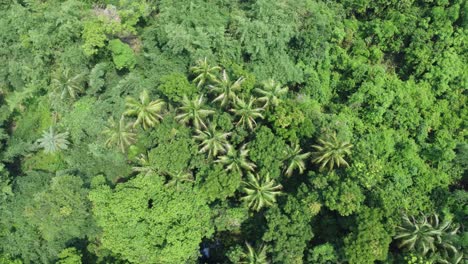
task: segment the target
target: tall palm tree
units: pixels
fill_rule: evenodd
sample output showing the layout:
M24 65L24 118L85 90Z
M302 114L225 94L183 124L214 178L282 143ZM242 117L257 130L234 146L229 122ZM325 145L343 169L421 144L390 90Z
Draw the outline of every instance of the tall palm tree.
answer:
M239 150L234 149L233 147L229 148L226 154L218 158L217 162L222 164L226 166L226 170L231 171L237 172L242 175L243 174L243 170L252 171L255 169L256 165L249 161L247 157L249 151L244 144Z
M263 88L256 88L254 91L258 93L258 94L262 96L257 99L265 103L265 107L269 105L277 106L281 101L281 97L282 97L287 94L288 90L288 87L282 87L282 85L271 79L266 81L262 82Z
M311 162L321 164L321 170L328 165L330 171L333 169L336 164L337 167L344 166L350 166L343 157L351 154L351 148L354 146L348 142L344 141L339 141L336 136L336 134L332 134L328 140L319 139L319 145L315 145L311 146L317 151L311 153L315 157Z
M61 99L68 97L74 100L78 95L80 93L84 91L83 83L84 77L83 73L79 74L75 74L71 73L69 69L63 69L62 71L56 72L55 76L51 79L51 85L54 93L59 94Z
M237 98L236 92L237 92L241 89L241 85L244 80L244 77L239 77L235 82L231 82L229 77L225 70L223 70L221 80L215 80L215 85L209 85L210 90L218 95L212 102L220 102L222 107L231 102L235 101Z
M165 186L169 187L173 186L178 192L182 186L183 183L186 182L193 182L193 177L192 173L184 171L180 171L175 173L173 172L166 172L165 174L169 176L171 178L170 179L166 184Z
M262 177L258 175L253 175L252 173L248 173L248 181L244 183L244 189L243 189L246 195L240 199L246 201L249 207L258 212L262 207L271 206L276 203L276 196L280 195L282 187L280 184L276 184L274 180L270 179L269 173Z
M68 132L60 133L56 133L53 128L54 127L50 127L49 130L44 130L41 138L37 140L37 143L39 147L43 148L45 153L51 153L67 149L69 144L69 141L67 140L68 136Z
M126 105L127 109L124 113L124 115L133 116L137 116L137 118L133 125L134 128L139 124L141 124L145 130L156 125L163 118L160 113L162 112L165 102L159 99L158 100L150 101L148 92L146 89L141 92L139 96L139 100L132 97L126 97Z
M201 87L203 85L208 82L212 82L216 80L216 75L221 69L221 67L217 66L212 66L207 62L207 58L205 57L202 61L201 59L196 62L196 65L191 67L190 70L193 73L198 75L193 79L193 82L197 82L197 87Z
M243 264L266 264L270 263L267 258L267 247L263 245L261 245L256 249L254 249L247 241L246 244L246 251L242 253L241 258L242 258L241 262L238 263Z
M210 115L214 113L215 111L207 109L204 109L204 99L202 94L199 97L192 100L188 99L188 97L184 95L182 102L182 106L178 109L182 112L176 116L176 119L181 122L184 123L191 121L197 130L201 127L207 128L203 120L203 119Z
M126 122L123 114L118 123L112 117L108 120L108 124L106 128L102 133L109 137L105 143L107 147L115 145L120 148L121 152L125 153L126 149L136 141L136 135L133 131L133 127L131 123Z
M287 146L286 151L285 149L286 160L285 160L287 164L286 175L290 177L295 169L299 169L299 173L301 174L304 172L305 168L305 164L304 160L308 158L310 156L310 152L302 153L301 154L302 150L299 145L297 143L292 146Z
M458 250L453 244L454 237L458 234L459 226L452 226L451 221L445 221L441 222L437 214L433 214L429 216L422 215L418 218L408 217L405 213L402 217L402 224L396 228L397 235L393 238L399 241L399 247L411 251L415 251L426 257L427 253L434 254L439 254L439 258L446 259L444 260L450 259L450 263L459 263L464 254Z
M255 107L254 105L256 101L253 97L250 97L249 101L247 102L241 99L237 99L236 101L235 108L231 109L230 111L234 113L234 115L239 116L239 120L236 125L240 125L244 127L246 126L252 130L256 127L257 123L256 124L255 118L259 118L263 119L264 118L262 114L260 113L265 109Z
M196 131L197 135L194 138L201 141L200 146L200 153L208 152L209 157L215 157L220 153L224 153L228 151L231 147L227 139L231 133L224 133L221 131L216 130L216 125L210 124L206 130L201 130L197 129Z

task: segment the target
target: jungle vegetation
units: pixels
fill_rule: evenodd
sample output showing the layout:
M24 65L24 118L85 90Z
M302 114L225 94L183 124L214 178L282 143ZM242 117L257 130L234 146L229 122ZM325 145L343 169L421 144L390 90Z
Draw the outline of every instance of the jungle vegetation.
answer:
M463 264L468 262L468 129L468 1L462 0L48 0L4 0L0 2L0 232L0 264L58 263L62 264L97 263L179 264L184 263L314 264L429 263Z

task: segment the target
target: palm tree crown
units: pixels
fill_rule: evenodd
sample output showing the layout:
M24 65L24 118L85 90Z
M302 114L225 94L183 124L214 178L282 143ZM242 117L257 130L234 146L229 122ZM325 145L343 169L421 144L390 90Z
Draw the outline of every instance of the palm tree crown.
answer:
M238 151L232 147L229 148L226 154L220 157L216 161L226 166L226 170L237 172L242 175L242 170L252 171L254 170L256 166L251 162L247 159L247 157L249 150L245 148L247 147L245 145L241 147L239 151Z
M84 89L82 85L84 74L77 74L73 75L69 69L65 69L59 73L52 79L51 83L55 94L60 94L60 98L63 99L69 97L74 100L78 95L79 93L83 92Z
M231 148L231 146L226 138L232 133L225 133L216 130L216 126L211 124L210 124L206 130L196 130L197 135L194 138L201 141L200 146L200 153L208 152L209 157L216 157L219 153L223 153L227 152L227 150Z
M171 172L167 172L164 174L167 174L170 178L170 179L166 184L167 187L171 187L171 186L175 187L175 188L178 192L182 186L183 183L186 182L193 182L193 175L189 172L184 171L180 171L175 173Z
M345 155L351 154L351 148L354 146L348 142L342 141L344 142L338 140L335 134L331 135L330 140L327 141L320 139L319 140L320 145L314 145L312 146L316 151L312 153L314 157L312 162L321 164L321 170L328 165L329 169L332 170L336 164L337 167L344 166L349 166L349 165L344 158Z
M454 237L460 228L457 226L452 226L452 222L448 221L440 222L439 218L437 214L433 214L429 217L422 215L418 218L408 217L405 213L402 217L402 225L396 227L397 234L394 238L400 241L399 246L400 248L404 248L410 251L414 250L426 257L427 253L434 254L440 254L441 262L444 263L459 263L463 257L463 253L459 252L457 248L452 243Z
M209 115L213 114L216 111L205 109L203 108L204 104L204 99L202 94L199 97L192 100L188 99L188 97L184 95L182 102L182 106L178 109L182 112L176 116L176 119L183 123L188 123L186 122L192 121L193 124L198 130L201 126L205 128L207 127L203 121L203 119Z
M135 127L139 124L141 124L145 130L156 125L163 118L160 114L165 104L163 101L159 99L154 101L150 101L148 93L149 91L145 90L139 94L139 100L131 97L126 97L126 107L128 108L124 113L125 115L132 116L138 116L133 126Z
M216 85L209 85L209 88L215 93L219 95L212 101L215 102L219 101L221 103L221 107L227 105L231 100L231 102L236 100L237 98L236 92L240 90L241 89L241 85L244 80L244 78L243 77L239 77L234 83L232 83L228 75L224 69L223 71L221 80L217 80L215 81Z
M271 79L262 83L263 87L263 89L259 88L254 89L260 95L262 96L257 100L265 102L265 106L270 105L277 106L281 101L281 97L283 97L288 91L288 87L283 87L278 83Z
M63 150L68 148L69 142L67 139L68 136L68 132L60 133L56 133L52 127L50 127L49 130L44 130L41 138L37 140L39 147L43 148L45 153L52 153L58 151Z
M132 127L133 127L131 123L126 123L123 114L118 123L111 117L108 121L109 124L103 132L108 138L106 142L106 146L110 146L114 145L118 146L123 153L125 153L127 147L133 144L136 140L136 135L133 131Z
M198 75L193 79L193 82L197 82L197 87L201 87L203 85L208 82L212 82L217 79L216 78L216 73L218 73L221 69L221 67L217 66L212 66L207 62L207 58L206 57L202 60L198 60L195 66L191 67L190 70L193 73Z
M259 246L256 250L250 244L246 242L246 251L242 253L241 257L242 257L240 264L268 264L269 262L267 258L267 247L263 245Z
M274 180L271 180L269 174L267 174L263 177L256 175L251 174L253 173L248 173L248 181L244 183L244 191L247 195L241 198L241 199L247 202L249 207L256 211L258 211L262 208L266 206L271 206L276 203L276 196L281 194L280 189L283 187L279 184L276 184Z
M246 126L252 130L256 127L257 123L256 124L255 118L259 118L263 119L264 118L262 114L260 113L265 109L261 108L256 108L253 104L257 101L252 97L251 96L248 102L246 102L241 99L237 99L236 101L235 108L231 109L230 111L234 113L236 116L240 117L238 123L237 121L237 125L241 125L244 127Z
M308 158L310 156L310 152L302 153L301 154L302 150L299 145L300 144L294 144L294 146L287 146L286 150L285 150L287 166L286 173L287 176L291 176L293 172L295 169L299 169L299 173L301 174L304 172L305 168L305 164L304 160Z

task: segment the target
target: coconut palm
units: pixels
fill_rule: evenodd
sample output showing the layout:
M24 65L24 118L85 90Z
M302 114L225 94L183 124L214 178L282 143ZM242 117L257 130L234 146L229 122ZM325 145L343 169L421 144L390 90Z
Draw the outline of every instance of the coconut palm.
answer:
M319 139L319 145L315 145L311 146L317 151L311 153L315 157L311 162L321 164L320 170L327 166L329 167L329 171L333 169L336 164L337 167L344 166L349 166L349 165L344 158L344 156L351 154L351 149L353 145L345 141L341 141L337 139L336 134L332 134L328 140Z
M264 81L262 84L263 88L256 88L254 91L258 93L258 94L262 96L257 99L265 103L265 107L269 105L277 106L281 101L281 97L283 97L288 91L288 87L282 87L282 85L271 79L270 80Z
M108 124L106 128L102 133L109 137L105 143L107 147L111 146L115 145L115 146L119 147L122 152L125 153L126 149L136 141L136 135L133 131L132 123L125 122L124 114L122 115L118 124L112 117L108 120Z
M244 145L238 150L237 150L232 147L229 148L226 154L220 157L215 161L222 164L226 166L226 170L231 171L237 172L242 175L242 170L252 171L254 170L256 166L251 162L248 160L247 156L249 151L246 147L246 145Z
M216 130L216 125L210 124L206 130L201 130L197 129L196 131L197 135L194 138L201 141L200 146L200 153L208 152L209 157L214 157L221 153L225 153L231 146L226 138L232 133L224 133L221 131Z
M133 167L132 168L133 171L146 175L154 174L156 173L156 169L152 166L147 155L144 154L140 154L136 159L138 165Z
M37 140L37 142L38 146L44 149L44 152L49 153L58 152L56 151L64 150L68 148L69 142L67 139L68 135L68 132L60 133L56 133L53 128L54 127L50 127L49 130L44 130L41 138Z
M207 62L207 58L205 57L202 61L201 59L197 61L195 66L191 67L190 70L193 73L197 75L193 80L193 82L197 82L197 87L201 87L203 85L208 82L212 82L217 79L216 75L221 69L221 67L217 66L212 66Z
M454 237L458 234L459 227L454 225L449 221L445 221L441 222L437 214L433 214L429 216L422 215L418 218L411 216L409 218L405 213L402 217L402 224L396 228L397 235L393 238L399 241L398 246L409 251L415 251L424 256L429 255L438 254L441 262L450 261L445 263L459 263L463 256L453 244Z
M54 94L59 94L61 99L66 99L64 98L69 97L74 100L78 95L80 93L84 91L83 83L84 77L84 73L79 74L75 74L71 73L69 69L64 69L61 71L56 73L54 77L52 78L51 83L52 88Z
M175 173L173 172L166 172L165 174L169 176L171 178L170 179L166 184L165 186L169 187L173 186L178 192L184 182L193 182L193 177L192 173L184 171L180 171Z
M125 100L127 109L124 113L124 115L133 116L137 116L137 118L133 125L134 128L141 123L145 130L150 127L154 127L163 118L160 113L162 112L165 102L159 99L158 100L150 101L148 92L146 89L141 92L139 96L139 100L132 97L127 97Z
M207 128L203 120L203 119L210 115L214 113L215 111L207 109L204 109L204 99L202 94L199 97L192 100L188 99L188 97L184 96L182 101L182 105L179 109L181 113L175 117L177 120L183 123L188 123L190 120L197 130L201 127Z
M230 111L234 113L234 115L239 116L239 120L236 125L240 125L244 127L246 126L252 130L256 127L257 124L255 120L256 118L260 118L262 119L264 118L262 114L260 113L265 109L261 108L258 108L254 105L256 101L253 97L250 97L249 101L247 102L241 99L237 99L236 101L235 108L231 109Z
M285 151L286 158L285 160L287 164L286 174L287 176L291 176L294 170L298 169L300 174L304 173L305 168L305 164L304 160L308 158L310 156L310 152L302 153L302 149L300 147L297 143L292 146L287 146L286 150Z
M259 175L255 175L251 173L248 173L248 182L243 182L244 186L244 191L246 194L246 196L242 197L241 200L246 201L249 207L258 212L262 207L271 206L276 203L276 196L280 195L282 186L280 184L276 184L274 180L271 180L269 174L262 177Z
M247 241L246 244L246 251L243 252L241 256L241 260L240 264L268 264L269 262L267 258L267 247L263 245L261 245L256 249L254 249Z
M210 90L218 95L212 102L220 102L222 107L231 102L235 101L237 98L236 92L241 89L241 85L245 78L240 77L233 83L230 79L228 75L224 69L223 71L221 80L215 80L215 85L209 85Z

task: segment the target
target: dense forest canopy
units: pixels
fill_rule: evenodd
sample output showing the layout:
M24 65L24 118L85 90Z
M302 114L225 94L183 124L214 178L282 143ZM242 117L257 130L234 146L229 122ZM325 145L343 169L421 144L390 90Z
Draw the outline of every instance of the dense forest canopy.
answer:
M259 263L352 263L439 263L462 264L468 262L468 172L468 108L468 1L460 0L132 0L3 0L0 4L0 242L0 263L142 263Z

